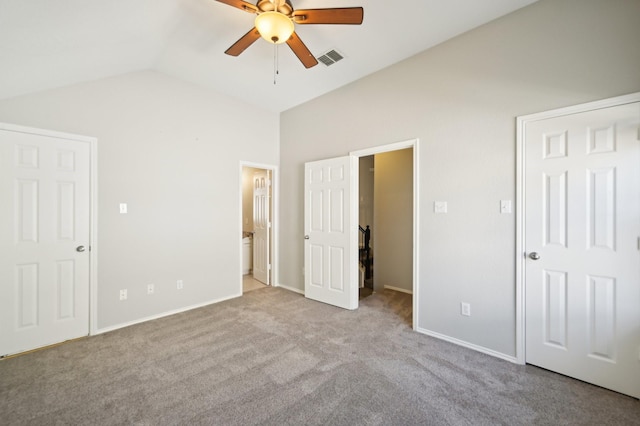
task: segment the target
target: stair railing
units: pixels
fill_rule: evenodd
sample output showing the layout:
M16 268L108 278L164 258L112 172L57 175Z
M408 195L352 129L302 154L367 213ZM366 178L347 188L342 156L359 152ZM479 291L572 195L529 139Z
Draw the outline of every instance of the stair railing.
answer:
M359 225L359 229L363 239L362 241L363 243L360 249L360 263L364 266L365 270L365 278L367 279L371 278L371 262L370 243L371 231L369 225L366 225L366 229Z

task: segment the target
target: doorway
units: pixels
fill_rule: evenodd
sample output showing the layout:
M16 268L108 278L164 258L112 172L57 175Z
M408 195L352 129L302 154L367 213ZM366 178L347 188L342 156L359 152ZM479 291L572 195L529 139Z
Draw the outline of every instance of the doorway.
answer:
M361 295L389 290L412 295L413 327L417 324L416 295L418 266L416 261L417 257L417 200L418 194L417 139L350 153L359 158L359 227L364 230L361 238L360 253ZM370 255L367 262L367 247L363 247L367 229Z
M243 293L273 285L274 279L274 234L274 190L275 167L251 163L241 163L241 232L242 240L241 259L242 289Z
M359 159L363 157L409 149L412 165L410 198L411 202L411 218L402 224L411 230L410 247L407 255L410 265L410 277L408 287L413 294L412 301L412 327L416 329L418 322L418 311L417 307L419 270L418 255L419 216L418 212L419 198L418 139L352 152L347 156L305 163L305 249L304 275L305 279L305 297L347 309L358 309L358 288L362 279L358 279L359 267L358 208L359 200L358 181ZM386 250L393 250L393 242L387 245ZM393 207L393 200L388 201L389 207ZM376 245L381 246L378 240Z
M413 293L412 283L413 203L412 181L413 171L413 148L405 148L368 156L360 157L359 178L359 227L361 232L360 251L361 299L371 291L378 292L388 289L409 294Z

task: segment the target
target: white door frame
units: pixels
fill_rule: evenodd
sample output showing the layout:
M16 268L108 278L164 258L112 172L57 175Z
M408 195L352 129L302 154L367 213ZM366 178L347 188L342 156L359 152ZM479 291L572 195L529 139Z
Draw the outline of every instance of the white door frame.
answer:
M279 245L277 244L278 236L278 207L279 209L278 197L279 179L278 166L268 164L245 161L240 161L239 166L239 213L239 220L238 237L242 236L243 222L242 216L243 202L243 168L247 167L268 170L271 172L271 195L270 199L271 211L271 225L270 246L269 248L271 256L271 267L270 286L277 287L279 282L277 269L278 249ZM239 271L239 294L242 295L242 283L243 279L242 274L242 240L239 239L240 264Z
M413 232L412 245L413 254L412 313L412 326L413 330L418 330L419 308L418 298L419 292L419 274L420 270L419 257L419 244L418 244L420 224L419 204L419 162L419 138L399 142L350 152L349 155L354 156L358 158L398 150L413 148ZM359 192L351 196L359 197ZM357 246L353 249L357 250Z
M516 207L519 213L516 217L516 361L520 364L526 364L525 340L525 320L526 316L525 305L525 268L526 254L525 225L526 221L524 205L526 197L525 188L525 143L526 127L528 123L551 118L621 105L640 101L640 92L631 94L562 108L543 112L517 117L516 168Z
M98 245L97 231L98 227L98 195L97 172L98 161L97 144L97 138L48 130L4 123L0 123L0 130L31 134L48 137L71 140L89 144L90 166L90 182L89 186L90 194L90 210L89 219L90 223L89 238L89 335L98 334L98 308L97 293Z

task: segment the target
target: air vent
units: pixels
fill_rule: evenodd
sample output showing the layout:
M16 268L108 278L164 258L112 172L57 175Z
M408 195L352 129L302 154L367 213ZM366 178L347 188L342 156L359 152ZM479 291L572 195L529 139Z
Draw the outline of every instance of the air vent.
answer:
M318 60L327 66L333 65L335 63L343 59L343 56L335 50L331 50L317 58Z

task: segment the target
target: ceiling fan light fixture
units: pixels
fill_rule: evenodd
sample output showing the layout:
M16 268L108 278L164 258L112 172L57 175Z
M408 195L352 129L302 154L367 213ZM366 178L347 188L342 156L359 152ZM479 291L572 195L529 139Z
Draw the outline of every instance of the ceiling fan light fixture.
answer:
M255 26L262 37L269 42L274 44L278 44L286 42L290 38L294 31L294 24L290 18L280 12L272 11L259 13L255 20Z

